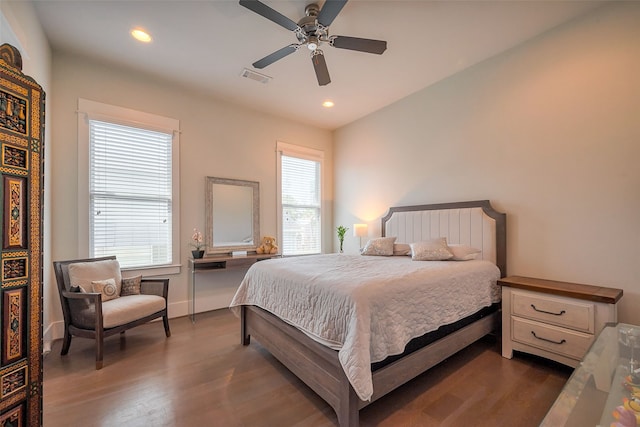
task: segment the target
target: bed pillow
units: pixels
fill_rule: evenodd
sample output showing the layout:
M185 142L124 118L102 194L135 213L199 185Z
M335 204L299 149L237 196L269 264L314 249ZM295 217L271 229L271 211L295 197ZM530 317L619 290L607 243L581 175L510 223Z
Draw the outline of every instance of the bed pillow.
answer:
M360 253L363 255L382 256L392 256L394 251L394 243L397 237L383 237L379 238L370 239Z
M92 281L93 291L102 294L102 302L108 301L119 297L119 290L114 278L110 278L104 280Z
M406 256L411 254L411 248L409 244L399 243L394 243L393 250L393 255L396 256Z
M454 255L450 260L463 261L472 260L476 259L481 252L481 250L467 245L461 244L448 244L449 251Z
M434 239L414 243L410 244L412 260L421 261L433 261L450 259L453 255L449 250L445 237L441 237Z

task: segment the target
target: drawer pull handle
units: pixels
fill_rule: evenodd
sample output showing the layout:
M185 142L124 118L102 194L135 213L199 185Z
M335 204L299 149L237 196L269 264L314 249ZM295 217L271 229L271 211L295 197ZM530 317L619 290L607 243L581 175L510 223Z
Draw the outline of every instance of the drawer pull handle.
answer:
M531 331L531 334L537 339L549 342L554 344L558 344L558 345L566 343L567 341L564 339L558 342L553 340L537 336L534 331Z
M558 313L556 313L539 309L536 308L534 304L531 304L531 306L535 311L547 314L555 315L556 316L560 316L566 313L566 311L564 310L562 310Z

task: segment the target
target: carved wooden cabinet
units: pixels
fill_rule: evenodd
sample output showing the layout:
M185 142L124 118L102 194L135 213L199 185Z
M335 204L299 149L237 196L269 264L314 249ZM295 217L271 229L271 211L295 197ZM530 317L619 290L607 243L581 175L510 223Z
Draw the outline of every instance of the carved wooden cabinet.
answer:
M42 211L44 143L43 139L45 95L41 87L31 78L22 73L22 60L19 51L11 45L3 44L0 48L0 170L2 205L0 216L2 231L0 258L1 289L0 294L0 426L42 426Z

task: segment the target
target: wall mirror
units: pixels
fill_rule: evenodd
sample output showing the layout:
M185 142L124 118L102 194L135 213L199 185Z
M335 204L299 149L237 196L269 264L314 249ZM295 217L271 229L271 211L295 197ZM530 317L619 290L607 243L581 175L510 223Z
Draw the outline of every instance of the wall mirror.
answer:
M260 236L259 223L259 182L213 177L206 177L206 253L211 254L228 253L234 251L255 251L259 243Z

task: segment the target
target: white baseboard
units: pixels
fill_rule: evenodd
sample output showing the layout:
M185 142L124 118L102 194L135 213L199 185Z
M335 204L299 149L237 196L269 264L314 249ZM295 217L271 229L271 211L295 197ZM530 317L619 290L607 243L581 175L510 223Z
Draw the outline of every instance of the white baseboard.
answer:
M44 329L43 334L43 354L48 354L51 350L51 345L54 340L63 338L64 334L64 322L62 321L51 322L48 327Z

